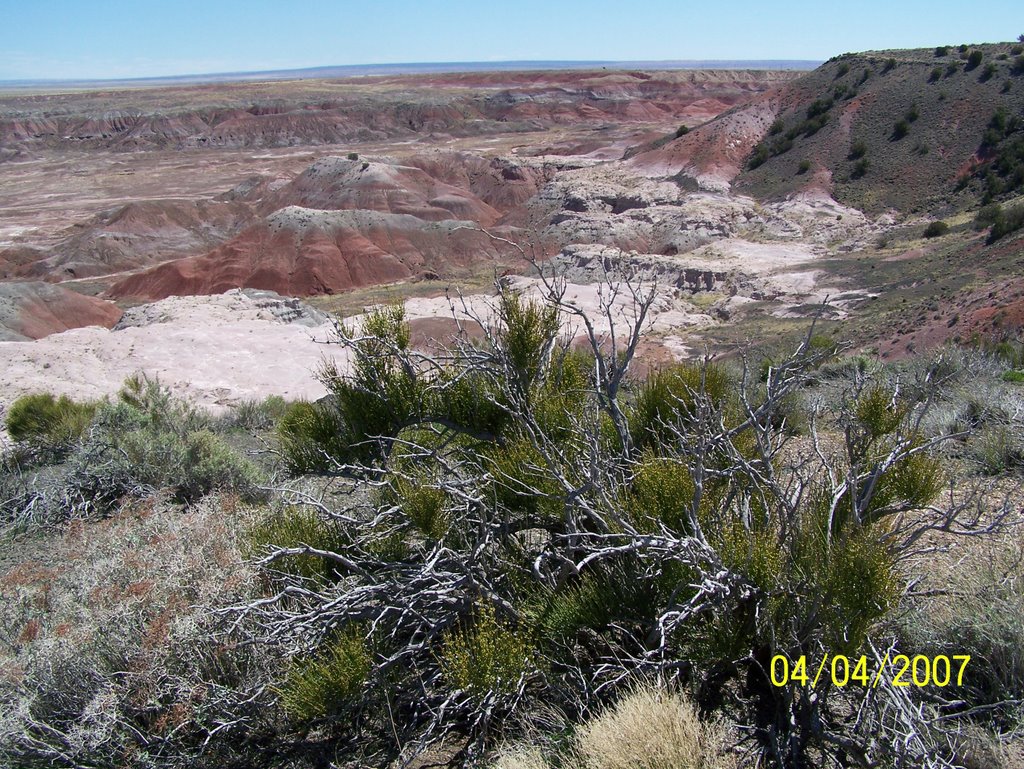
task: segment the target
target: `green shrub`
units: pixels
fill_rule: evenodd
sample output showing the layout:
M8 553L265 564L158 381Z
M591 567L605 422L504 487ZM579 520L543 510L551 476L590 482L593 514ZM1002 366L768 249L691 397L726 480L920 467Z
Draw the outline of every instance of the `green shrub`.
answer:
M770 126L768 131L769 135L776 135L781 133L784 129L784 121L780 118L776 118Z
M366 642L356 630L350 630L332 642L323 650L310 659L294 661L278 690L282 707L291 718L300 723L312 722L338 715L350 708L357 702L361 690L371 668L371 658Z
M972 50L967 58L966 70L969 71L974 69L980 65L983 59L983 53L979 50Z
M298 401L288 405L277 424L277 436L285 461L290 472L297 474L327 471L346 459L349 446L345 429L335 413L320 402Z
M349 542L335 522L324 519L313 510L299 507L285 507L262 518L249 527L244 534L242 545L243 554L248 558L262 557L271 549L305 547L332 552L342 551ZM320 556L300 554L285 556L274 561L273 568L291 575L320 582L328 582L337 578L339 574L333 561Z
M6 428L13 441L31 441L54 447L64 447L81 438L93 419L97 407L97 403L78 403L63 395L58 399L48 392L23 396L14 401L6 415Z
M862 157L855 163L851 171L851 179L859 179L866 175L869 168L869 162L867 158Z
M488 487L488 495L500 508L525 516L540 516L557 519L562 509L561 488L551 474L543 457L526 438L517 438L506 442L503 446L496 445L488 448L482 455L485 467L489 474L491 481Z
M757 168L764 164L769 159L770 155L768 146L762 142L755 146L748 160L748 168L752 170Z
M848 156L848 160L856 160L864 157L867 151L867 144L862 140L857 140L851 144Z
M446 507L447 499L445 493L440 489L430 486L427 479L411 479L396 475L387 486L382 487L380 496L382 503L398 507L406 518L422 535L432 539L442 539L446 533L451 522L451 518Z
M125 431L115 438L115 444L124 457L129 472L138 482L156 488L172 488L180 501L192 502L216 490L234 490L247 499L259 498L259 473L252 463L238 455L218 436L207 430L195 430L183 434L149 427Z
M1003 216L1003 211L1001 206L996 203L990 203L979 209L973 223L974 230L981 230L986 229L991 226Z
M909 122L915 122L918 118L920 114L918 107L915 103L910 106L905 114L905 119Z
M442 672L454 687L481 699L491 693L508 694L515 692L521 678L534 668L534 653L523 633L515 630L498 621L493 606L481 604L476 607L472 620L467 628L446 633L440 661Z
M949 77L955 74L959 71L959 65L956 61L952 61L947 64L945 72L945 77Z
M939 66L935 66L931 71L927 82L933 83L938 81L942 77L943 69Z
M892 140L899 140L907 136L909 132L909 123L904 118L895 123L892 134Z
M1003 373L1001 377L1002 381L1010 383L1024 383L1024 371L1014 370L1008 370Z
M806 174L810 170L811 166L811 162L805 159L801 161L798 167L797 173L800 175Z
M887 73L896 67L897 62L895 58L889 58L885 63L882 70L883 74Z
M925 229L923 234L925 238L932 238L939 237L949 232L949 225L943 221L933 221Z
M288 403L280 396L272 395L260 400L247 399L233 405L232 423L236 426L249 431L267 430L275 426L288 410Z
M659 585L632 578L630 568L620 565L606 568L600 567L589 569L572 582L556 591L543 589L533 603L537 606L529 614L544 648L557 647L557 654L573 648L580 633L603 633L616 625L650 622L654 616L659 596Z
M351 152L347 154L347 159L351 161L355 161L359 160L359 155L355 152Z
M657 448L671 442L674 430L685 430L685 425L697 419L699 410L706 408L712 411L722 409L733 394L733 384L725 369L715 363L704 366L684 363L674 365L652 374L641 386L628 415L632 439L637 449Z
M1006 209L1002 209L1002 214L994 221L988 237L986 241L990 244L1024 227L1024 205Z
M949 46L936 46L934 53L935 57L946 57L949 53Z
M990 62L984 67L979 79L983 82L986 82L992 78L996 73L998 69L994 63Z
M212 425L208 414L200 411L183 399L175 398L169 388L161 384L157 377L151 377L145 374L134 374L126 379L118 393L118 401L128 409L118 412L120 417L139 427L150 427L160 430L170 430L183 433L195 430L206 429Z
M639 464L634 474L630 489L631 493L628 505L633 519L640 529L656 531L652 524L663 524L679 534L693 533L688 518L694 498L696 488L687 466L676 460L658 457L650 453ZM706 504L710 498L706 494L703 500Z
M1024 445L1008 425L991 425L984 428L969 440L973 455L983 473L987 475L997 475L1024 465Z
M675 133L675 138L679 138L689 133L690 128L684 124L678 127Z

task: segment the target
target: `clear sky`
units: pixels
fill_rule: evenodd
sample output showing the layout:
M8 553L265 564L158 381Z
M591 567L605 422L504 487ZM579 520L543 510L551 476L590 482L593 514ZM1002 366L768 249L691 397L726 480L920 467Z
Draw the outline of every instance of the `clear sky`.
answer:
M635 3L628 0L389 0L292 0L0 0L0 79L137 77L371 63L525 60L808 59L824 59L848 51L1014 40L1024 32L1023 0L827 0L783 2L656 0Z

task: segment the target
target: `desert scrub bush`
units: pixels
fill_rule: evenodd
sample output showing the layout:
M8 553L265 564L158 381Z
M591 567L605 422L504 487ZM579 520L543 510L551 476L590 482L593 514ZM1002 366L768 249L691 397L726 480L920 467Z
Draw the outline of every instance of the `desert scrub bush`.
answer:
M348 455L347 435L337 415L327 404L299 400L288 405L277 424L276 433L282 455L288 470L295 474L327 471Z
M949 55L949 46L937 46L934 51L935 57L944 57Z
M258 471L249 461L239 456L217 435L208 430L197 430L182 434L151 429L135 429L115 436L113 445L123 454L127 471L138 483L158 489L170 487L181 502L192 502L216 490L233 490L250 500L260 497Z
M0 667L20 674L0 677L0 765L21 767L214 766L249 764L259 756L259 743L274 733L272 699L266 685L274 678L275 664L267 648L234 646L215 610L253 597L253 575L238 555L234 515L225 515L232 502L226 498L209 498L185 511L163 500L150 500L107 520L82 522L47 536L44 549L26 548L20 558L7 561L0 571Z
M247 399L235 404L232 409L231 423L235 426L248 431L260 431L272 429L287 412L289 404L280 396L272 395L260 400Z
M535 670L533 658L534 654L525 634L512 628L498 620L493 606L481 604L476 607L468 627L451 631L446 635L441 656L441 670L454 687L479 699L492 695L513 694L519 689L522 679Z
M894 125L891 137L892 140L899 140L906 137L908 135L910 126L906 119L899 119Z
M250 558L257 558L269 552L279 552L273 564L275 569L297 577L324 582L335 579L339 576L338 570L330 559L321 555L301 551L309 549L328 552L337 552L344 549L348 541L336 522L325 520L308 509L291 506L287 506L270 512L254 521L244 533L241 546L243 554ZM280 551L291 551L290 555L280 555Z
M705 366L684 363L667 367L649 376L640 386L628 413L633 444L637 450L661 447L675 435L680 425L697 420L700 410L718 411L725 407L734 391L728 372L721 366L713 364Z
M585 311L566 300L553 280L541 306L499 294L491 315L479 316L478 342L458 341L454 350L428 357L396 342L394 324L372 340L354 333L339 340L354 352L371 351L374 369L407 383L379 394L381 409L406 415L394 437L381 441L382 451L351 464L355 506L339 512L320 502L308 508L325 520L343 520L348 541L331 556L340 578L320 586L284 573L278 593L237 609L260 629L253 639L303 652L352 627L371 627L374 652L359 703L342 704L326 725L339 741L354 738L356 722L383 745L429 745L457 735L467 761L477 759L496 736L496 725L530 720L541 702L580 716L606 701L607 693L648 674L692 687L703 706L725 708L768 762L787 767L823 755L840 765L837 745L856 744L873 760L914 761L933 748L899 742L889 718L905 711L894 690L821 690L812 701L799 687L775 688L767 675L773 655L865 654L909 582L902 570L915 543L957 517L935 495L945 481L933 453L944 437L920 432L922 414L936 397L934 375L897 386L886 370L825 383L814 367L836 350L809 333L792 356L780 357L761 382L755 360L728 370L712 361L666 367L639 382L628 374L656 293L642 284L619 282L601 294L607 316L623 317L611 302L631 297L632 309L615 335L598 332ZM813 384L835 396L811 416L807 437L796 441L776 418L785 401ZM444 404L460 382L479 383L486 401L505 414L496 434L466 427L482 413L470 396L463 412ZM586 361L568 354L561 319L577 320L589 349ZM296 553L282 546L264 557L267 566ZM855 725L835 713L871 713ZM914 720L914 729L933 738L925 723Z
M0 509L6 522L16 528L58 524L72 518L111 514L124 501L153 494L166 487L180 501L191 503L214 491L235 491L248 501L263 498L262 476L252 463L232 450L221 437L208 430L211 420L185 402L172 398L169 391L156 381L134 376L127 382L116 401L104 401L95 408L89 430L61 458L62 462L32 476L21 473L18 492L4 499Z
M30 442L57 450L66 449L75 441L80 439L91 422L97 407L97 403L79 403L65 396L57 398L47 392L22 396L15 400L8 409L5 420L6 431L15 442Z
M997 475L1024 466L1024 444L1009 425L990 425L979 431L969 442L970 453L977 463L982 473L989 475Z
M370 649L357 628L349 628L345 633L327 643L310 658L292 661L285 678L277 689L283 710L293 719L300 723L319 721L341 712L357 698L365 682L371 666Z
M385 506L389 504L401 509L402 514L421 535L436 540L442 539L449 528L450 519L445 492L441 489L431 485L429 479L405 474L394 474L381 489L379 495L379 504Z
M969 53L965 70L970 71L978 67L982 62L984 55L980 50L974 50Z
M939 237L949 232L949 225L943 221L933 221L925 229L922 235L926 238L932 238Z
M1011 208L1001 209L1002 214L996 218L992 225L987 241L990 244L1024 227L1024 205L1019 205Z
M638 687L627 693L615 704L585 723L575 734L571 749L584 769L728 769L736 764L727 754L728 732L723 724L701 718L695 705L678 692L664 691L650 685Z
M939 564L932 579L938 589L933 597L914 602L899 619L898 625L907 653L947 654L970 654L971 673L963 678L960 687L955 682L943 692L944 698L959 699L982 706L976 717L995 725L1000 732L1018 728L1024 718L1024 707L1019 698L1024 685L1024 593L1019 589L1024 576L1021 542L1014 535L1004 535L973 544L951 561Z

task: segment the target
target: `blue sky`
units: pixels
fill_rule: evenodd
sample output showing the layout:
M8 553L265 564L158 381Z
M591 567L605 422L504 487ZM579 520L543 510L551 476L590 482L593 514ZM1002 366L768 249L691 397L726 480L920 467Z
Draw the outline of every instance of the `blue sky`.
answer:
M132 77L396 62L527 60L824 59L846 51L1011 40L1024 32L1024 2L1017 0L954 1L880 0L793 2L630 0L533 0L470 2L463 0L386 0L291 2L264 0L76 0L0 0L0 79Z

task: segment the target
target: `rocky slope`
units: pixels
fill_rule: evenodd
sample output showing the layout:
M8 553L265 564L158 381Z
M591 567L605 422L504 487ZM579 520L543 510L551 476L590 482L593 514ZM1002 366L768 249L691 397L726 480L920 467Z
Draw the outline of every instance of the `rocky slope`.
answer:
M0 250L0 278L29 278L53 281L93 277L143 267L183 255L204 251L226 240L254 218L249 206L236 202L164 200L150 200L125 204L104 212L86 221L76 223L61 234L52 245L13 247Z
M487 236L474 222L454 220L432 222L411 215L362 210L328 211L289 205L267 217L229 242L203 256L177 260L135 274L114 284L110 296L152 300L174 295L213 294L240 287L267 289L291 296L304 296L334 293L355 288L443 274L452 278L455 270L486 261L498 262L504 250L499 242Z
M122 312L117 306L110 302L82 295L61 287L41 282L18 281L14 282L0 282L0 341L20 341L37 339L66 330L87 326L112 327L121 318Z

